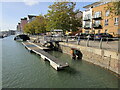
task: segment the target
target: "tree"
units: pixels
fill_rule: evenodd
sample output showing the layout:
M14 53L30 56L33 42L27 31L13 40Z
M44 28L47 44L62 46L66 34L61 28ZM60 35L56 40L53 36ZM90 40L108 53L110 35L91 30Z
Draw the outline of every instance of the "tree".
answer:
M33 34L45 33L46 31L46 20L44 16L40 15L41 16L36 16L35 20L34 20L31 22L25 25L24 30L24 32L28 33Z
M49 31L55 29L61 29L65 32L66 31L73 30L71 31L76 31L79 29L77 28L81 26L80 21L82 21L74 16L78 13L78 10L74 11L74 10L76 3L70 2L55 2L54 4L49 6L49 9L51 9L47 11L49 12L45 15L47 19L47 23L46 27L47 31Z
M35 34L35 30L32 22L29 23L24 26L24 32L27 33L31 34Z
M111 7L108 3L107 9L109 9L111 13L111 16L116 15L118 15L119 17L119 21L120 21L120 1L118 0L118 2L112 2L112 3ZM119 39L118 42L118 53L120 53L120 46L119 48L120 44L120 38L117 39ZM120 29L118 29L118 37L120 37L119 31ZM120 28L120 23L119 24L118 28L119 26Z
M110 10L112 16L113 15L120 15L120 1L116 2L114 2L108 3L108 4L106 8L109 10Z

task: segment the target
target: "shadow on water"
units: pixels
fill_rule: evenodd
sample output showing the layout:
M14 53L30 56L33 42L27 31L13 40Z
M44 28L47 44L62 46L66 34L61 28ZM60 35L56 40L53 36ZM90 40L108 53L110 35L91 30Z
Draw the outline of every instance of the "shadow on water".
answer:
M59 72L62 72L66 74L69 74L74 75L78 73L78 71L73 68L69 66L70 67L67 67L64 69Z
M64 68L66 69L60 70L60 72L66 73L64 74L69 74L73 75L78 73L78 71L76 70L70 66L68 67ZM47 60L44 61L41 57L33 52L30 53L33 55L35 55L39 58L45 62L43 63L47 66L50 66L50 62ZM72 62L80 62L80 60L75 60ZM53 69L53 68L52 67L52 69ZM58 71L58 72L59 72L59 71Z
M46 51L51 55L52 55L57 58L59 58L64 54L62 53L54 50L52 51ZM60 54L57 54L58 53Z

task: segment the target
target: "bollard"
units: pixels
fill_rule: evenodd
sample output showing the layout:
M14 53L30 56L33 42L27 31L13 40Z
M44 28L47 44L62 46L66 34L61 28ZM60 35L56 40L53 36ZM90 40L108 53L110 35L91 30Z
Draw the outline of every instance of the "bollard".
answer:
M86 47L89 47L89 37L88 37L86 45Z
M102 49L102 38L101 38L99 46L100 49Z

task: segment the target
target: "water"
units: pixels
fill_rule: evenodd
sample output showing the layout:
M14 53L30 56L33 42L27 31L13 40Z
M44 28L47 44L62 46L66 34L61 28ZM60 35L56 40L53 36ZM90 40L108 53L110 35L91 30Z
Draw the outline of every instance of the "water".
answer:
M13 40L14 35L1 40L0 41L2 41L3 48L2 57L2 82L3 88L118 88L118 80L119 78L114 75L110 72L99 67L89 63L82 60L77 60L75 61L71 60L70 56L69 55L54 51L53 51L48 52L61 60L65 61L69 63L70 67L65 70L59 71L59 72L53 69L49 64L49 62L46 62L38 56L34 54L29 53L20 42L17 42Z

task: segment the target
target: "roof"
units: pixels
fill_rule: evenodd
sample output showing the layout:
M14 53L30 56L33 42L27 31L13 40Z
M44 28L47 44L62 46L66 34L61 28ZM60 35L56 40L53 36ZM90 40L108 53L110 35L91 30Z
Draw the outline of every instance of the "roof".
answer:
M27 20L27 18L25 17L23 18L20 19L22 20Z
M33 17L37 17L34 15L28 15L28 17L29 19Z
M93 3L83 7L83 8L87 8L97 5L103 3L101 2L97 2Z

